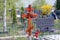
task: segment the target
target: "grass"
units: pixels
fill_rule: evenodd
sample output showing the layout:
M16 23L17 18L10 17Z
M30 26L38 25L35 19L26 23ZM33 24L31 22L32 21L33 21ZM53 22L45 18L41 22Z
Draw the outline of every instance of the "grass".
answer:
M27 40L27 39L23 37L22 38L18 38L15 40Z
M54 27L58 29L60 29L60 20L55 20L55 22L53 23L55 23Z
M11 23L7 23L7 29L9 30L10 29L10 36L13 36L15 35L16 37L16 35L18 36L21 35L17 32L20 31L24 28L22 26L14 25L13 28ZM0 31L3 31L3 23L0 23ZM6 36L6 35L9 36L9 35L6 34L2 35L4 34L0 34L0 36Z

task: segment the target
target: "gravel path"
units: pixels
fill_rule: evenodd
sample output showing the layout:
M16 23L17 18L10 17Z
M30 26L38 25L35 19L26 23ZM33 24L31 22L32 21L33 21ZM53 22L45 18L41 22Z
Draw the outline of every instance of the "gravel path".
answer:
M43 38L49 40L60 40L60 35L56 34L52 34L54 35L46 35L41 38Z

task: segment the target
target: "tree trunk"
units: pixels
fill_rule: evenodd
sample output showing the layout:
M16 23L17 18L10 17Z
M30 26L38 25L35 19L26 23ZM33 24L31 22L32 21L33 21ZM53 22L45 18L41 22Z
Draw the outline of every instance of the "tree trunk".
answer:
M60 10L60 0L57 0L56 2L56 6L57 10Z
M3 31L7 31L6 28L6 0L4 0L4 24Z

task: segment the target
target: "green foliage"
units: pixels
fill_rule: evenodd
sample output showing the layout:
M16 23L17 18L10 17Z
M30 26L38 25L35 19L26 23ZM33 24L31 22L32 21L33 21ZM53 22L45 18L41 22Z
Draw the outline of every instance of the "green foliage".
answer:
M7 12L7 16L9 16L10 15L9 10L10 9L11 9L14 4L15 7L15 3L21 0L5 0L7 1L6 4ZM4 0L0 0L0 15L1 17L4 13Z
M7 16L11 15L10 14L9 9L12 9L13 4L16 8L16 2L20 1L18 0L7 0L6 4L7 12Z
M21 14L25 13L24 12L24 7L21 7Z
M21 7L21 10L24 11L24 7Z
M13 5L11 14L12 16L13 24L16 23L17 23L16 16L16 11L14 6Z
M33 5L35 8L36 9L40 10L41 6L42 6L46 4L45 1L46 0L36 0L33 4Z
M24 14L24 7L21 7L21 21L22 23L26 20L22 18L22 14Z
M56 3L56 9L59 10L60 10L60 0L57 0Z
M20 0L7 0L7 8L12 8L13 4L15 7L15 3L19 1Z
M4 10L3 0L0 0L0 16L3 16Z
M16 2L21 1L19 0L6 0L6 13L7 11L6 16L7 21L11 21L12 19L11 18L11 11L9 11L9 9L13 10L12 9L13 4L16 8ZM4 14L4 0L0 0L0 17L1 15L3 19L4 15L3 17ZM14 20L13 23L15 22L15 17L13 20ZM15 16L15 15L14 14L14 16Z
M35 8L33 9L37 9L37 6L36 5L32 6Z

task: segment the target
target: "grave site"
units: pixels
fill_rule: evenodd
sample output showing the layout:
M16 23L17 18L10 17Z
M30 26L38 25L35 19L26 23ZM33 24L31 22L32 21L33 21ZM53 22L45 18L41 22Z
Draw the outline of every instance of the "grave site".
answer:
M0 40L60 40L60 1L58 0L0 0Z

